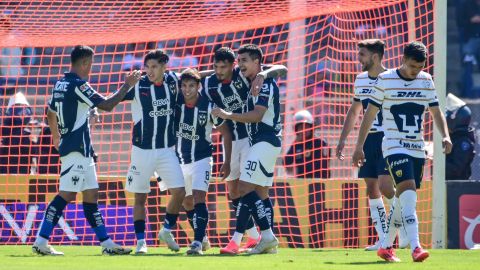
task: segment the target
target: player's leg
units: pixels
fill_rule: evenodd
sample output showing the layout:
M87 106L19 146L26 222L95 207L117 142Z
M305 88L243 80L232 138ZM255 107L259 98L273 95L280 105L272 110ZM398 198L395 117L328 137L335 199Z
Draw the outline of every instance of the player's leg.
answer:
M269 191L271 187L273 184L272 182L272 185L262 186L257 186L256 191L263 202L265 207L265 212L269 222L271 228L273 232L274 230L274 211L272 202L269 196ZM277 253L277 249L276 247L267 251L267 253L271 254L275 254Z
M156 164L156 171L161 178L168 190L171 196L167 205L165 219L162 228L159 233L159 240L166 242L169 249L173 251L177 252L181 249L176 242L171 232L176 226L180 210L182 209L182 204L186 194L185 189L185 183L182 171L174 150L169 148L156 150L156 156L155 160Z
M194 204L192 190L192 164L180 164L184 178L185 184L185 189L186 195L184 199L182 204L185 211L187 215L187 219L192 229L193 232L194 228L194 225L193 220L195 212L194 209Z
M125 190L134 194L133 222L137 244L135 251L136 254L144 254L148 252L145 236L146 224L146 207L145 207L148 195L150 192L150 179L153 174L155 169L154 156L154 150L141 149L135 146L132 146L131 161L126 179Z
M75 200L76 193L81 191L81 186L79 182L83 179L84 170L80 170L84 166L82 162L78 162L85 158L79 153L73 152L61 158L61 168L59 188L59 192L49 204L46 209L37 237L32 247L32 251L37 254L44 255L63 255L63 253L55 250L48 244L48 240L54 228L62 216L64 210L68 203Z

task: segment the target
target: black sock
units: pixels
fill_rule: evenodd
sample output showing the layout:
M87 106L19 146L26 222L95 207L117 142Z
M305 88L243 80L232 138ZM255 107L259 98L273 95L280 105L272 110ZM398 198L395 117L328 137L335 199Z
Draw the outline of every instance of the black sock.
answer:
M248 222L248 219L251 219L250 211L248 205L245 204L241 201L240 201L237 208L236 215L236 232L244 234L246 229L246 226Z
M193 220L195 212L195 209L191 209L193 210L186 210L187 218L190 225L192 229L193 231L194 229L194 225Z
M253 191L249 193L242 197L241 202L242 204L246 204L248 207L250 211L250 213L259 227L261 231L268 230L270 227L268 219L265 212L265 206L264 204L258 195L255 191Z
M99 210L98 209L98 205L95 203L91 203L83 202L84 213L85 217L90 225L94 231L99 241L102 242L110 238L107 233L106 230L103 218Z
M272 230L274 229L274 211L273 206L271 202L270 198L267 197L267 198L263 200L263 201L265 208L265 212L269 222L269 224Z
M60 196L57 194L47 207L45 211L45 215L44 216L42 225L40 229L39 236L48 240L53 230L62 215L64 209L68 203Z
M206 229L208 222L208 211L207 207L205 203L199 203L195 205L195 212L193 221L194 227L194 240L197 241L202 242L202 241L206 234Z
M178 214L174 214L166 213L165 218L164 224L164 228L172 230L175 226L178 218Z
M245 230L250 229L254 227L255 227L255 225L251 216L249 216L246 225L244 226L245 228ZM237 199L232 200L232 204L233 208L235 211L235 216L237 216L237 208L241 198L237 198Z
M145 239L145 220L138 220L134 221L134 227L135 233L137 240L141 240Z

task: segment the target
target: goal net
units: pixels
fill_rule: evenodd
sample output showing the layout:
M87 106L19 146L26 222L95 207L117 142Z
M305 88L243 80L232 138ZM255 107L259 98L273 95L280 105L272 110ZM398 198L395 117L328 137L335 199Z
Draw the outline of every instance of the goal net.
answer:
M357 172L351 165L351 156L356 138L356 131L350 135L346 148L347 159L341 162L335 158L334 152L346 114L352 100L354 78L361 71L356 56L356 42L366 38L380 38L386 42L385 67L392 68L399 66L404 45L411 40L421 40L429 49L426 71L433 73L434 32L433 25L433 0L409 1L387 0L330 0L156 1L137 0L39 1L1 1L0 6L0 116L1 120L0 169L0 244L33 243L46 206L58 191L59 158L52 146L45 113L52 86L69 69L72 46L80 44L91 45L95 51L94 63L89 81L100 93L107 95L119 88L128 69L142 68L144 53L155 48L163 48L170 56L169 69L177 71L194 66L202 70L212 69L213 51L222 46L229 46L236 50L241 44L257 43L265 53L265 64L283 64L289 68L287 76L278 79L281 93L282 117L284 125L283 149L275 170L275 184L271 191L275 212L274 230L284 247L362 247L377 241L370 217L364 181L357 178ZM92 128L92 138L98 158L97 171L100 188L99 206L105 218L108 232L116 242L132 245L135 239L132 218L133 196L123 190L130 156L132 120L129 103L121 103L111 112L101 112L101 122ZM234 229L234 214L230 209L225 182L216 179L210 183L207 206L210 212L208 235L213 245L225 245ZM80 194L76 202L69 205L54 232L50 242L56 244L96 245L95 235L84 219ZM295 138L293 114L302 109L309 110L314 117L314 136L326 142L323 146L300 153L305 159L296 159L292 165L284 165L284 157ZM419 191L418 212L422 245L429 247L431 242L432 161L426 162L423 186ZM158 190L156 180L152 178L152 189L147 202L147 240L150 245L158 244L156 234L161 227L169 195ZM187 245L194 235L182 211L178 227L174 232L181 246ZM219 134L213 134L215 173L222 161ZM426 140L433 141L431 118L427 117L425 128Z

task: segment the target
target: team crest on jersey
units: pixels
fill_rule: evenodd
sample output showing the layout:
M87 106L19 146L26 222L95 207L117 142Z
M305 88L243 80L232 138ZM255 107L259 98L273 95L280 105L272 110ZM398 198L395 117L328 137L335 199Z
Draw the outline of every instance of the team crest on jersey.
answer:
M431 84L430 80L424 80L423 83L424 88L431 89L431 87L432 89Z
M206 124L207 120L207 112L203 112L199 111L198 118L199 123L202 127L203 126Z
M397 170L395 173L397 177L402 177L403 173L403 171L401 170Z
M176 93L176 87L177 89L176 84L175 82L172 82L168 84L168 87L172 95Z
M237 80L233 82L234 87L237 89L241 89L243 85L241 80L239 79L237 79Z

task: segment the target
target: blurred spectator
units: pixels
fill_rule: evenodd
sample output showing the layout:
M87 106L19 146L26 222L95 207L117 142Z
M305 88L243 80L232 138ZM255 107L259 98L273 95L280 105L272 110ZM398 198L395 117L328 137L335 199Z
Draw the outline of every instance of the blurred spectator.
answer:
M190 67L193 68L198 68L199 61L196 57L192 55L193 49L185 46L185 42L182 40L178 40L174 43L168 45L171 46L172 44L174 48L169 60L168 65L170 69L179 71L182 69Z
M471 164L475 155L474 146L475 148L475 141L474 128L470 127L471 115L471 110L464 102L452 94L448 94L447 99L447 107L446 116L449 132L453 145L451 153L446 156L446 180L466 180L470 178L471 174Z
M0 77L2 82L9 79L15 79L19 77L25 73L21 66L22 56L22 48L18 47L5 47L0 49ZM16 38L14 29L10 18L10 14L4 13L0 15L0 27L2 28L0 32L6 32L5 36L3 37L5 41L8 41L14 43Z
M289 174L293 174L297 178L330 178L330 169L329 167L330 151L326 142L318 138L314 138L314 131L313 118L310 112L306 110L300 110L295 115L295 126L296 138L293 144L288 151L284 158L284 163Z
M478 57L480 53L480 0L467 0L464 5L461 14L460 28L461 26L464 30L464 38L466 42L463 46L463 63L464 61L463 70L463 81L464 85L463 90L463 96L471 98L475 98L479 96L479 94L474 88L474 84L472 75L474 67L478 64Z
M39 122L35 120L31 121L32 130L32 134L31 139L37 149L33 152L37 153L37 168L36 173L41 174L60 174L60 160L58 152L53 145L52 137L51 132L46 119L46 114L48 106L45 111L45 122Z
M32 109L23 93L19 92L12 96L9 101L8 105L3 117L0 138L1 136L0 163L0 173L15 174L30 174L30 166L32 163L32 156L36 154L33 152L32 143L30 139L31 131L29 124L32 120Z

